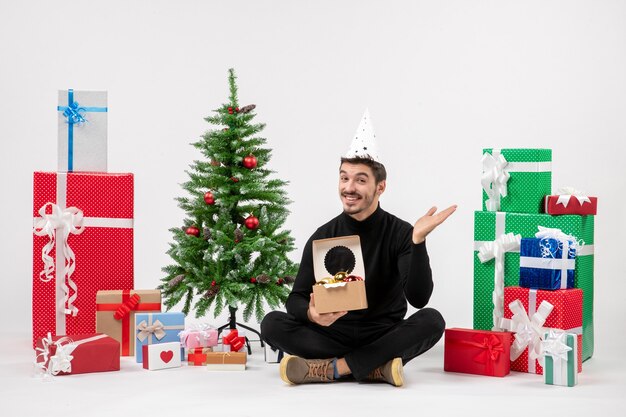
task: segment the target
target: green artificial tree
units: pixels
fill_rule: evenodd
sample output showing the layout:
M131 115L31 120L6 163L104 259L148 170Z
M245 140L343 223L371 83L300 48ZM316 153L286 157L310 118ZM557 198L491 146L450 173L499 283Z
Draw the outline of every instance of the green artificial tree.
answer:
M281 229L289 213L286 207L290 202L284 190L287 181L268 178L273 171L266 169L272 151L263 147L267 139L257 136L266 126L261 123L253 123L255 104L239 107L235 72L230 68L228 77L230 94L228 103L224 104L205 120L215 126L192 145L202 152L205 160L195 160L188 171L189 180L181 185L190 196L177 198L179 205L187 214L183 227L172 228L173 239L168 252L174 263L163 268L166 274L160 286L168 310L184 299L183 313L188 314L193 305L196 317L203 317L212 307L215 318L228 306L231 313L231 329L234 322L234 313L242 306L244 320L248 321L254 312L257 321L261 321L264 315L264 303L275 309L283 305L289 293L298 266L287 257L287 253L294 250L294 241L289 231Z

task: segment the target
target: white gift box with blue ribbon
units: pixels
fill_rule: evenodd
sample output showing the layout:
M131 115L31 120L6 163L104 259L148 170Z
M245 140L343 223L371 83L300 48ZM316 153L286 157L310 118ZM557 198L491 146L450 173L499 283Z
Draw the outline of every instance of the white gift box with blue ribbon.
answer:
M551 229L539 227L540 231L536 234L537 238L522 238L520 246L520 277L519 286L527 288L535 289L552 290L574 288L575 282L575 261L578 244L575 238L564 234L558 229Z
M93 172L107 172L107 116L108 112L106 91L77 91L70 89L68 90L59 90L57 111L58 115L58 172L84 171Z

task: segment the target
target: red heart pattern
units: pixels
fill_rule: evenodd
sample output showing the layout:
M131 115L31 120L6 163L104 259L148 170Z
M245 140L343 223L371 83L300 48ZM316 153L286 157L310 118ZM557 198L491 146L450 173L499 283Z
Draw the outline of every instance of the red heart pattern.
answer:
M160 352L160 356L161 360L165 363L169 363L172 360L173 356L173 351L169 350L168 351L164 351Z

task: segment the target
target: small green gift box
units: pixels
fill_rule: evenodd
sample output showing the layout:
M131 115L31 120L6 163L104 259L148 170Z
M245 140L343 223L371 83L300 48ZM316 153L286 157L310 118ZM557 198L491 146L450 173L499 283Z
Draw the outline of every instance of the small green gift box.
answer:
M544 377L544 383L550 385L558 385L572 387L576 385L578 381L577 356L578 343L576 334L554 331L544 332L542 344L544 359L543 373Z
M542 206L544 197L551 194L551 167L552 151L548 149L503 149L489 148L483 150L481 183L483 190L483 210L490 211L498 211L524 213L541 213L543 210Z
M519 285L520 256L519 249L511 249L502 254L498 263L495 258L481 262L478 252L494 247L496 240L510 233L526 238L533 238L538 230L538 226L561 229L565 233L576 237L582 244L579 249L575 265L575 288L583 289L583 361L593 356L593 305L594 291L593 287L594 253L594 216L565 215L561 216L553 216L545 214L512 213L476 211L474 223L474 328L484 330L499 328L497 321L498 314L494 310L494 290L496 290L496 300L503 292L503 288L496 288L497 274L501 268L503 287Z

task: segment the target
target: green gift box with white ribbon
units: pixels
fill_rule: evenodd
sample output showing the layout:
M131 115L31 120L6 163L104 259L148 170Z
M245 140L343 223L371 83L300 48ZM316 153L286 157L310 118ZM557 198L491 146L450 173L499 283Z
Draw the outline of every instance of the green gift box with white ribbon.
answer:
M545 196L551 194L551 183L552 175L551 171L552 151L548 149L503 149L489 148L483 150L481 183L483 190L483 210L524 213L543 213L543 201Z
M519 251L519 239L535 237L539 226L559 229L564 233L576 237L582 244L578 251L575 266L575 288L583 289L583 360L589 359L593 354L594 343L593 310L594 290L593 286L594 240L594 216L583 216L573 215L553 216L546 214L512 213L476 211L474 221L474 303L473 320L475 329L488 330L499 329L499 320L502 316L504 287L519 285L520 256Z
M571 387L576 385L578 381L577 362L577 352L578 346L576 334L554 331L544 332L542 343L543 356L543 368L544 382L549 385L558 385Z

